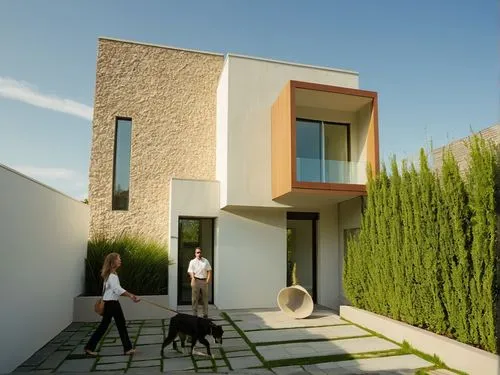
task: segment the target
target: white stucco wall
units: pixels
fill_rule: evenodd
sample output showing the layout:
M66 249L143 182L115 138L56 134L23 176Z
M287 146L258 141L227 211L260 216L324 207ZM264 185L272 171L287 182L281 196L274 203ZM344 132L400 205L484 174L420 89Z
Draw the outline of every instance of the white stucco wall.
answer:
M318 231L317 278L317 299L319 304L336 310L339 306L339 277L340 267L338 261L339 257L338 234L338 218L337 205L327 205L319 211L320 217L318 224Z
M217 120L218 133L227 131L227 151L222 145L217 147L218 168L226 166L228 172L218 171L217 175L221 180L222 194L222 208L226 205L235 205L265 207L279 207L280 205L272 201L271 188L271 107L288 80L295 80L354 88L358 88L358 75L354 73L249 58L231 55L227 56L225 66L229 80L221 79L219 83L220 94L217 99L224 100L225 85L228 84L227 106L228 110L226 124L222 113ZM217 106L224 105L218 101Z
M244 308L268 308L277 307L276 298L280 289L286 285L286 213L280 210L252 209L230 212L220 211L217 227L218 234L215 257L215 304L221 309Z
M169 254L174 263L169 266L168 286L169 307L177 309L178 283L178 220L179 216L207 217L213 218L219 216L219 182L215 181L189 180L181 179L172 179L170 185L170 198L169 221L170 225L169 244ZM217 250L214 248L214 255L217 260ZM217 232L215 236L217 239ZM213 274L217 277L216 273Z
M346 304L347 302L344 295L342 275L343 273L344 251L344 230L351 229L360 228L361 224L361 211L362 201L360 196L346 201L339 203L339 221L338 225L339 229L339 260L338 258L340 272L339 274L340 296L340 304Z
M26 177L0 164L0 301L0 330L2 337L0 343L0 373L10 372L44 345L73 321L73 298L83 292L84 284L84 271L89 225L89 211L88 206L48 187Z
M227 204L227 185L228 145L228 118L229 102L228 98L229 80L228 60L226 58L224 66L219 79L217 90L216 121L216 178L220 183L220 207L225 207Z

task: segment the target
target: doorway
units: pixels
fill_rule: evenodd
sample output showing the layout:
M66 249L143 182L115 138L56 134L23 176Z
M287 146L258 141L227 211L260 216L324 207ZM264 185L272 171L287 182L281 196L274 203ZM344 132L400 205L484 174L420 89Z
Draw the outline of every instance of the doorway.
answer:
M296 275L298 283L307 290L312 297L315 304L317 297L317 222L319 219L319 213L297 212L287 212L287 286L292 285L293 279L293 268L296 267Z
M208 260L213 268L214 230L214 218L180 217L178 225L179 230L178 253L178 305L191 305L191 291L190 278L187 272L190 260L194 258L195 249L199 246L202 250L202 256ZM209 286L209 303L213 305L213 276Z

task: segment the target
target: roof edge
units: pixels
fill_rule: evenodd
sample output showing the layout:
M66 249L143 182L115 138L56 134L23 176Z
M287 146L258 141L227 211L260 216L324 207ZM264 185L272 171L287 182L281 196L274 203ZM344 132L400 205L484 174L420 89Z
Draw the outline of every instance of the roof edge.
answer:
M225 58L234 57L259 61L269 62L300 67L309 68L320 70L330 71L348 74L359 76L359 72L354 71L335 68L323 66L318 66L309 64L305 64L293 62L265 58L249 56L240 54L228 53Z
M100 36L102 37L98 37L98 40L105 40L124 43L130 44L141 45L159 48L181 51L194 53L211 55L221 57L226 56L222 53L218 53L214 52L197 50L177 47L170 46L150 43L121 39L117 38L105 37Z

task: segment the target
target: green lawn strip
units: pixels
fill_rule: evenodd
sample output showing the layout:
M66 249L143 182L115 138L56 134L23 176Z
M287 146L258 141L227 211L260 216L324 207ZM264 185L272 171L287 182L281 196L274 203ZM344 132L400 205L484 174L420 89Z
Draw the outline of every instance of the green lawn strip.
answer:
M430 355L420 351L411 346L406 340L402 344L395 341L365 327L358 324L352 322L344 318L340 318L345 321L366 331L377 337L388 341L396 345L400 346L402 351L406 354L413 354L427 361L432 363L439 368L446 369L454 372L461 375L467 375L467 373L457 370L453 369L449 367L436 355Z
M256 343L253 345L259 346L278 345L294 343L298 343L319 342L325 342L342 340L346 340L359 338L363 338L372 337L372 335L368 334L367 335L357 336L336 337L334 338L326 338L304 339L300 339L284 341L280 341L262 342Z
M385 357L405 355L405 353L400 349L395 350L377 351L355 354L351 354L347 353L341 354L324 356L312 357L294 358L270 361L266 363L271 367L278 367L294 365L310 365L323 363L328 362L337 362L358 359L381 358Z
M301 329L318 328L331 327L342 326L346 326L351 325L350 323L347 323L343 324L336 324L320 325L312 326L294 327L274 328L268 328L250 329L244 331L246 332L269 331L280 330L286 330Z
M259 359L264 365L265 368L270 369L271 369L268 364L267 362L261 354L257 351L256 347L248 338L245 334L235 323L227 313L223 312L221 314L233 327L240 335L250 348L252 351ZM229 360L227 360L230 369L233 370Z

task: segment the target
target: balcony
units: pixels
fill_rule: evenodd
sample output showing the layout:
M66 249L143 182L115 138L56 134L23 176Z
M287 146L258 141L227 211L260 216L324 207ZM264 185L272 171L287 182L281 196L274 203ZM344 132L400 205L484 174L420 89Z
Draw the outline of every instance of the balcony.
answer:
M297 182L315 182L328 183L351 184L365 184L366 180L366 174L367 162L354 162L335 160L323 160L307 158L296 158Z
M369 163L376 173L379 165L378 145L377 96L375 92L289 80L272 106L272 198L278 201L284 197L297 197L320 193L327 196L345 199L366 193L366 170Z

